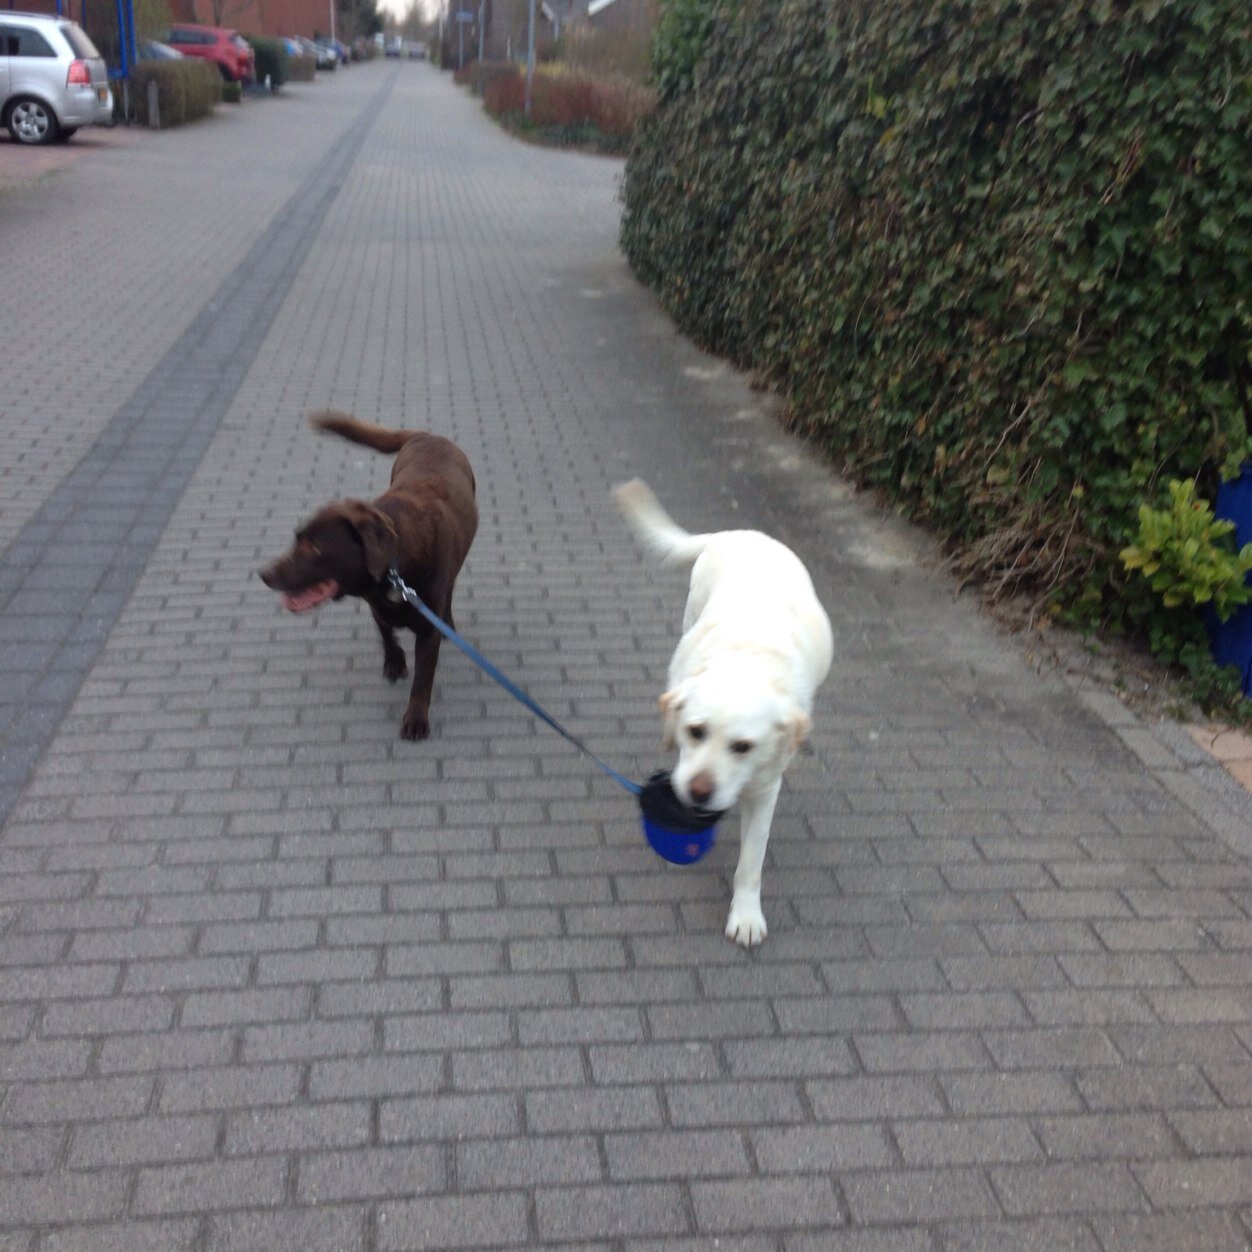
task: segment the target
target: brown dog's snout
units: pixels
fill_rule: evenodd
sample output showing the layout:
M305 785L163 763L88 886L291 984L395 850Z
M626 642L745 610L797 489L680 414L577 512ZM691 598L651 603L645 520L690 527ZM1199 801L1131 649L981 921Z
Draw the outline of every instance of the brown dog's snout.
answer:
M714 779L707 773L701 773L694 776L688 784L688 790L693 803L700 805L706 804L713 794L715 787Z

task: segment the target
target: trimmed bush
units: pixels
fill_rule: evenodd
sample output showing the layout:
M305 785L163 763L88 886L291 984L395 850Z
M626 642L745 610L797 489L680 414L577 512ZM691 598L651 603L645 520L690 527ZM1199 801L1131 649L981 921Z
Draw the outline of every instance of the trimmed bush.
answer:
M277 91L290 78L289 55L284 44L277 40L247 34L246 39L254 51L255 61L255 80L258 85L264 85L268 77L271 91Z
M140 61L134 66L130 82L130 100L137 122L146 125L150 123L148 112L148 84L153 81L157 84L160 125L162 129L180 125L210 115L223 94L223 82L215 64L191 57L178 61Z
M1135 536L1140 503L1165 500L1165 480L1199 478L1205 493L1252 453L1252 27L1247 0L1064 0L1044 5L985 0L672 0L674 42L657 46L663 104L640 128L627 166L622 241L632 266L699 342L774 380L788 397L791 423L823 446L859 484L880 489L948 540L962 572L997 592L1027 591L1054 613L1149 632L1168 611L1125 575L1117 554ZM1194 640L1200 622L1173 623Z
M298 82L314 82L316 77L316 58L308 54L293 55L289 54L287 60L289 81Z
M483 78L483 99L486 110L509 127L553 144L585 144L605 152L623 151L641 118L653 107L654 92L626 79L603 80L564 70L546 69L534 76L530 119L525 118L525 72L512 67L510 72L494 72Z

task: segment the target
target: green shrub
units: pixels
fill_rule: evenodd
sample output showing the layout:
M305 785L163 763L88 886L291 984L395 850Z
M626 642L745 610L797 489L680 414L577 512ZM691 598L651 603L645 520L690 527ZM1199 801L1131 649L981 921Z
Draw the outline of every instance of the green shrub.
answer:
M184 124L211 114L215 105L223 98L223 82L215 64L204 60L189 57L179 61L139 61L132 69L129 92L132 111L137 121L145 125L150 124L148 109L148 84L153 81L157 84L159 117L162 129Z
M737 0L662 0L661 10L653 38L650 58L652 77L662 100L667 100L692 88L696 69L711 34L718 16L727 17L737 6Z
M627 166L622 241L632 266L697 340L772 379L788 396L791 423L827 449L860 484L881 490L948 540L961 571L997 592L1028 590L1057 613L1148 632L1158 609L1130 591L1117 554L1134 536L1138 508L1162 478L1198 479L1206 493L1252 451L1252 25L1246 0L1061 0L1047 5L988 0L675 0L664 20L688 16L657 67L664 103L639 130Z
M255 61L255 80L257 84L264 85L268 79L271 91L276 91L290 79L289 56L285 46L280 40L250 35L244 36L254 51Z
M316 58L309 54L301 54L293 56L288 53L288 73L289 81L298 82L311 82L316 80Z
M1252 600L1252 589L1244 581L1252 566L1252 542L1236 553L1231 549L1229 536L1235 531L1235 522L1215 518L1211 505L1195 498L1195 482L1172 480L1168 485L1170 508L1156 509L1145 503L1140 509L1137 542L1121 550L1120 558L1126 569L1140 572L1168 609L1185 604L1196 607L1211 604L1220 621L1226 621L1236 609Z
M221 98L223 102L233 104L241 104L243 97L243 83L236 81L227 81L223 80L221 84Z

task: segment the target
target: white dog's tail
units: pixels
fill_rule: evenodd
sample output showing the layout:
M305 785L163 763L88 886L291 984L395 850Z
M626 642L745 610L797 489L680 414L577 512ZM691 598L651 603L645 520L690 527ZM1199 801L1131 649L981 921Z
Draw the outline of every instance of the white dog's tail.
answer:
M691 534L677 525L664 509L646 483L637 478L614 488L613 497L635 535L645 547L665 564L673 566L688 566L695 562L707 544L708 536Z

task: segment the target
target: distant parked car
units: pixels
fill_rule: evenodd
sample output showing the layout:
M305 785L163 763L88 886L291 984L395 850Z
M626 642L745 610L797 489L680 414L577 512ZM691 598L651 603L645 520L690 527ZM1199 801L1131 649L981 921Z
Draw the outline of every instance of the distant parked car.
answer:
M0 11L0 124L6 125L16 143L41 144L70 138L81 125L112 125L113 100L104 60L84 31L74 21L45 15Z
M317 69L335 70L339 63L338 53L333 44L324 39L314 40L316 50L317 64Z
M224 80L232 82L249 83L255 81L255 54L250 45L233 30L227 28L189 24L182 24L171 27L164 41L185 55L203 58L215 62Z
M428 54L427 49L427 45L421 41L413 41L408 48L408 55L409 59L426 59Z
M387 39L385 47L385 53L386 57L400 57L404 49L404 42L399 36L392 36Z
M158 40L147 38L141 38L137 41L136 48L138 59L143 60L180 60L185 59L183 54L168 44Z

